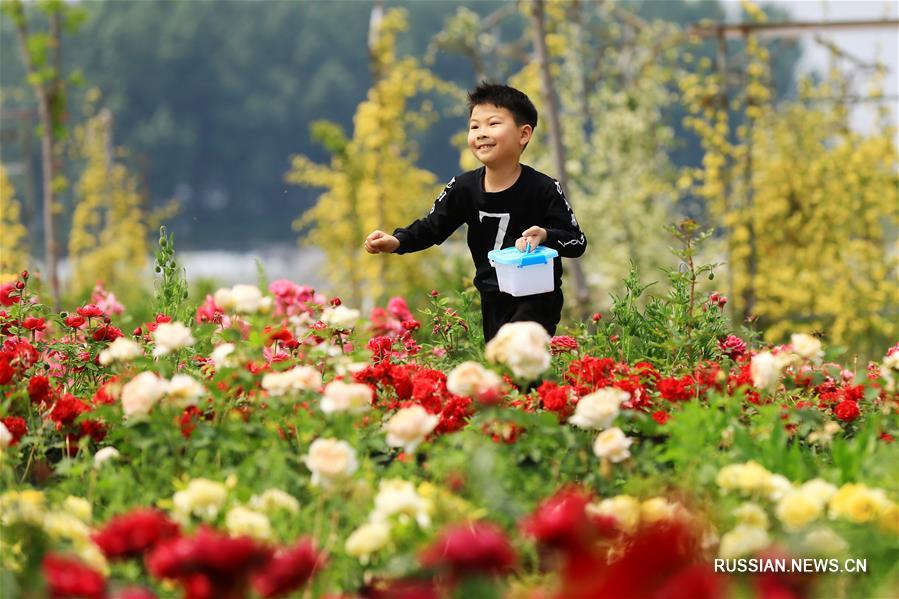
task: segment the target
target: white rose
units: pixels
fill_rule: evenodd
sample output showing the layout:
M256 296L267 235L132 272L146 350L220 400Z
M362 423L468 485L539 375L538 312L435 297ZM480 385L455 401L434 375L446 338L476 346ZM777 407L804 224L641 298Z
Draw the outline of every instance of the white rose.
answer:
M767 547L770 543L770 539L766 530L759 527L740 524L731 531L722 536L719 548L719 557L726 559L731 559L753 554Z
M123 410L125 417L138 417L147 415L165 393L169 382L150 371L146 371L139 374L122 387L121 400Z
M244 314L254 314L260 312L265 306L262 293L257 286L243 284L239 284L232 287L231 292L230 299L236 312Z
M605 458L615 463L623 461L630 457L629 447L632 443L632 439L628 438L619 427L614 427L600 433L594 443L593 450L595 455L600 458Z
M775 388L780 378L781 361L770 352L767 351L756 354L751 358L750 373L754 386L760 389L771 391Z
M551 356L548 350L549 336L545 329L536 322L511 322L503 325L492 340L486 346L486 357L490 362L503 364L509 367L516 377L531 380L536 379L549 365L551 361Z
M893 393L897 388L897 381L899 381L899 350L890 355L885 356L882 364L881 375L886 381L886 390Z
M216 305L217 305L226 311L232 311L235 306L234 297L231 288L219 288L214 294L214 300Z
M294 392L309 390L317 390L321 387L322 381L321 373L312 366L298 366L284 372L268 373L264 375L261 384L270 396L279 396Z
M360 314L358 310L348 308L342 305L332 307L328 307L322 313L320 320L333 329L350 329L354 327L359 318Z
M109 446L102 448L95 453L93 459L93 464L94 468L99 468L108 462L119 458L120 453L116 448Z
M611 426L619 412L620 405L631 397L629 393L612 387L606 387L581 398L576 406L575 413L569 420L570 423L585 429L605 429Z
M13 436L4 423L0 422L0 449L4 449L8 447L13 440Z
M805 359L818 361L822 358L824 354L821 341L813 336L801 333L791 335L791 345L794 353Z
M300 507L298 500L291 495L279 489L271 488L263 492L261 496L253 495L250 500L249 504L252 509L264 512L271 512L277 510L284 510L295 515L299 513Z
M229 356L235 351L235 345L231 343L223 343L215 348L210 355L210 359L211 359L216 368L229 367L235 367L235 360Z
M819 478L817 478L806 482L800 486L800 491L807 494L815 499L823 505L826 505L838 490L836 486Z
M206 520L211 520L215 518L226 501L227 495L227 489L224 484L202 478L198 478L190 481L187 487L183 490L176 492L173 497L173 503L176 517L183 522L191 515L194 514Z
M379 490L375 500L375 506L370 519L376 522L383 522L395 514L399 514L414 517L419 526L426 527L431 523L429 514L431 506L429 502L419 495L414 485L410 482L398 479L382 480L379 484Z
M268 517L263 514L241 506L237 506L228 511L225 520L225 524L229 533L234 536L247 536L261 540L267 540L271 538L271 525Z
M807 534L803 541L803 545L810 554L815 555L836 556L844 554L848 548L848 543L841 537L832 530L828 528L813 530Z
M448 374L446 385L448 390L455 395L471 397L476 397L486 392L499 389L503 383L501 377L495 373L483 367L479 362L467 361L458 365Z
M336 374L340 376L351 376L363 370L370 365L366 362L355 362L347 360L345 361L339 361L334 365Z
M335 481L349 477L357 470L358 465L354 449L345 441L334 439L316 439L310 446L308 454L304 458L305 463L312 473L311 483L316 486L329 486Z
M405 452L413 452L426 436L432 432L439 422L439 416L429 414L421 405L414 405L399 410L390 418L385 427L387 433L386 442L390 447L402 447Z
M785 495L794 490L792 483L785 476L778 474L772 474L765 483L764 490L770 501L780 501Z
M123 337L117 337L108 347L100 352L99 357L100 364L104 365L108 365L114 362L129 362L144 355L143 351L140 345L134 341Z
M342 381L333 381L326 386L320 402L320 407L325 414L348 411L357 413L370 410L374 393L368 385L356 383L346 383Z
M390 542L390 530L388 526L382 523L374 522L364 524L354 531L347 539L345 543L345 551L351 556L358 558L363 565L367 564L372 554L385 547Z
M153 351L153 356L156 357L167 355L180 348L190 346L195 342L190 329L180 322L166 322L159 323L155 331L153 331L152 336L156 346Z
M184 374L176 374L170 381L167 387L167 396L174 401L177 406L183 408L197 404L198 399L206 393L205 387L191 376Z

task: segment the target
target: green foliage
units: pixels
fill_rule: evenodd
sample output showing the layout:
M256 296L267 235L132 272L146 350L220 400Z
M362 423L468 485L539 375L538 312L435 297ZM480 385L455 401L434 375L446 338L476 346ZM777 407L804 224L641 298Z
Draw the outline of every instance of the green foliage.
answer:
M695 264L695 259L699 246L711 235L711 231L699 232L696 223L688 220L669 230L681 243L681 248L671 251L682 260L678 268L667 272L669 287L665 295L644 297L645 292L656 283L642 284L636 268L633 264L624 285L624 295L613 294L612 307L599 339L610 353L630 362L645 358L664 370L676 370L681 364L695 364L722 357L716 343L731 331L729 322L716 302L699 299L699 287L703 279L713 280L715 264Z
M174 249L174 233L168 234L165 226L160 227L159 248L156 253L154 272L158 275L154 286L155 292L156 312L166 315L177 321L190 322L190 309L186 302L188 295L188 287L186 277L186 272L176 261Z

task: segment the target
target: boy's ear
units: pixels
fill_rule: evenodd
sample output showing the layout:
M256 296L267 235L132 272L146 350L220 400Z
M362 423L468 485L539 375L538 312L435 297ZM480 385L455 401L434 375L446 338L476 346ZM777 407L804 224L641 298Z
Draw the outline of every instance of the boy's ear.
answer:
M533 132L533 127L529 124L525 124L520 127L520 142L524 147L528 144L531 139Z

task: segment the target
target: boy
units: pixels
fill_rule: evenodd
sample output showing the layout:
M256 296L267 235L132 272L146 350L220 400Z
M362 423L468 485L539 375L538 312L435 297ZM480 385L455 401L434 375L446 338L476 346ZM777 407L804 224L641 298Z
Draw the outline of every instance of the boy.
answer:
M469 94L470 115L468 141L469 149L484 166L453 178L438 197L428 215L405 228L397 228L392 235L379 230L372 232L364 242L365 250L372 254L381 252L402 254L426 249L445 240L463 223L468 225L467 241L476 269L474 285L480 291L485 342L493 338L502 324L515 321L537 321L552 336L560 319L563 302L561 287L562 266L561 257L577 258L585 252L586 240L564 195L559 182L521 163L520 156L530 140L537 123L537 110L525 94L511 87L484 82ZM551 292L520 297L515 297L499 291L495 270L489 263L487 255L490 250L515 246L523 252L542 244L558 251L560 256L554 259L555 289Z

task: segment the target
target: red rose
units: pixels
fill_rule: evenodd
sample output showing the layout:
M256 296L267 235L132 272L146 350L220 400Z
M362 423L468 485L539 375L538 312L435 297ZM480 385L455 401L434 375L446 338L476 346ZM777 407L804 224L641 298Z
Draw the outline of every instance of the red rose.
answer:
M155 577L179 580L189 596L205 597L220 599L245 596L242 590L246 586L250 572L267 561L271 552L248 537L230 537L207 527L202 527L191 537L179 537L160 541L145 557L147 569Z
M51 398L51 388L48 377L41 375L34 375L29 381L27 391L31 402L35 404L48 403Z
M841 420L848 422L854 421L860 414L857 402L849 399L841 400L834 409L834 414Z
M78 328L82 326L86 321L85 317L78 314L73 314L75 315L70 315L65 318L64 321L66 325L72 328Z
M265 598L283 596L298 590L309 581L317 570L324 566L326 559L325 555L318 552L312 539L305 538L297 542L293 547L281 549L253 576L252 583L253 587L258 594Z
M142 587L127 587L120 590L112 595L111 599L157 599L157 596L151 591Z
M101 529L92 535L92 539L96 545L100 547L106 557L111 560L138 556L153 548L161 540L177 536L179 531L178 525L170 520L163 512L150 508L138 508L128 513L114 517Z
M21 299L20 295L16 292L15 283L7 283L0 286L0 303L4 306L10 306L18 303Z
M42 563L42 571L47 584L49 595L55 599L72 598L103 599L105 595L105 580L101 574L88 567L76 559L47 552Z
M576 340L569 336L553 336L550 341L550 351L552 355L556 355L573 351L578 349L578 344Z
M657 389L663 398L671 402L680 401L688 401L696 395L695 381L689 374L679 379L673 378L664 378L658 381L657 385Z
M3 344L2 351L6 353L11 365L19 367L24 370L37 362L39 356L37 350L32 346L28 340L20 337L9 337Z
M33 331L42 331L46 329L46 323L45 319L32 316L27 316L22 323L22 325L25 329Z
M561 490L537 506L533 514L522 523L523 530L543 545L568 549L570 551L578 551L588 541L590 528L585 509L590 500L590 496L579 489L572 488Z
M0 353L0 385L6 385L11 381L15 373L15 371L10 364L9 357L4 353Z
M86 304L76 310L77 314L86 318L92 318L105 316L103 310L99 308L96 304Z
M27 423L23 418L15 416L7 416L0 419L12 436L12 441L10 442L10 446L16 445L27 432Z
M729 335L723 340L719 340L717 343L718 349L733 360L737 360L746 353L747 347L745 342L739 337L733 335Z
M446 568L456 575L465 575L470 573L491 574L501 574L510 571L515 565L516 555L504 533L495 525L484 522L474 522L453 527L445 530L432 545L425 550L421 557L421 564L429 568Z
M110 325L105 325L97 328L93 334L93 339L96 341L112 341L119 337L123 337L121 330Z
M81 400L76 398L70 394L65 394L56 401L48 415L50 419L56 422L58 429L65 425L70 424L82 413L92 410L89 405Z
M598 312L597 312L593 314L591 320L595 323L596 323L600 322L602 318L602 314Z
M662 410L658 410L651 415L654 421L663 426L670 418L670 413L666 412Z

